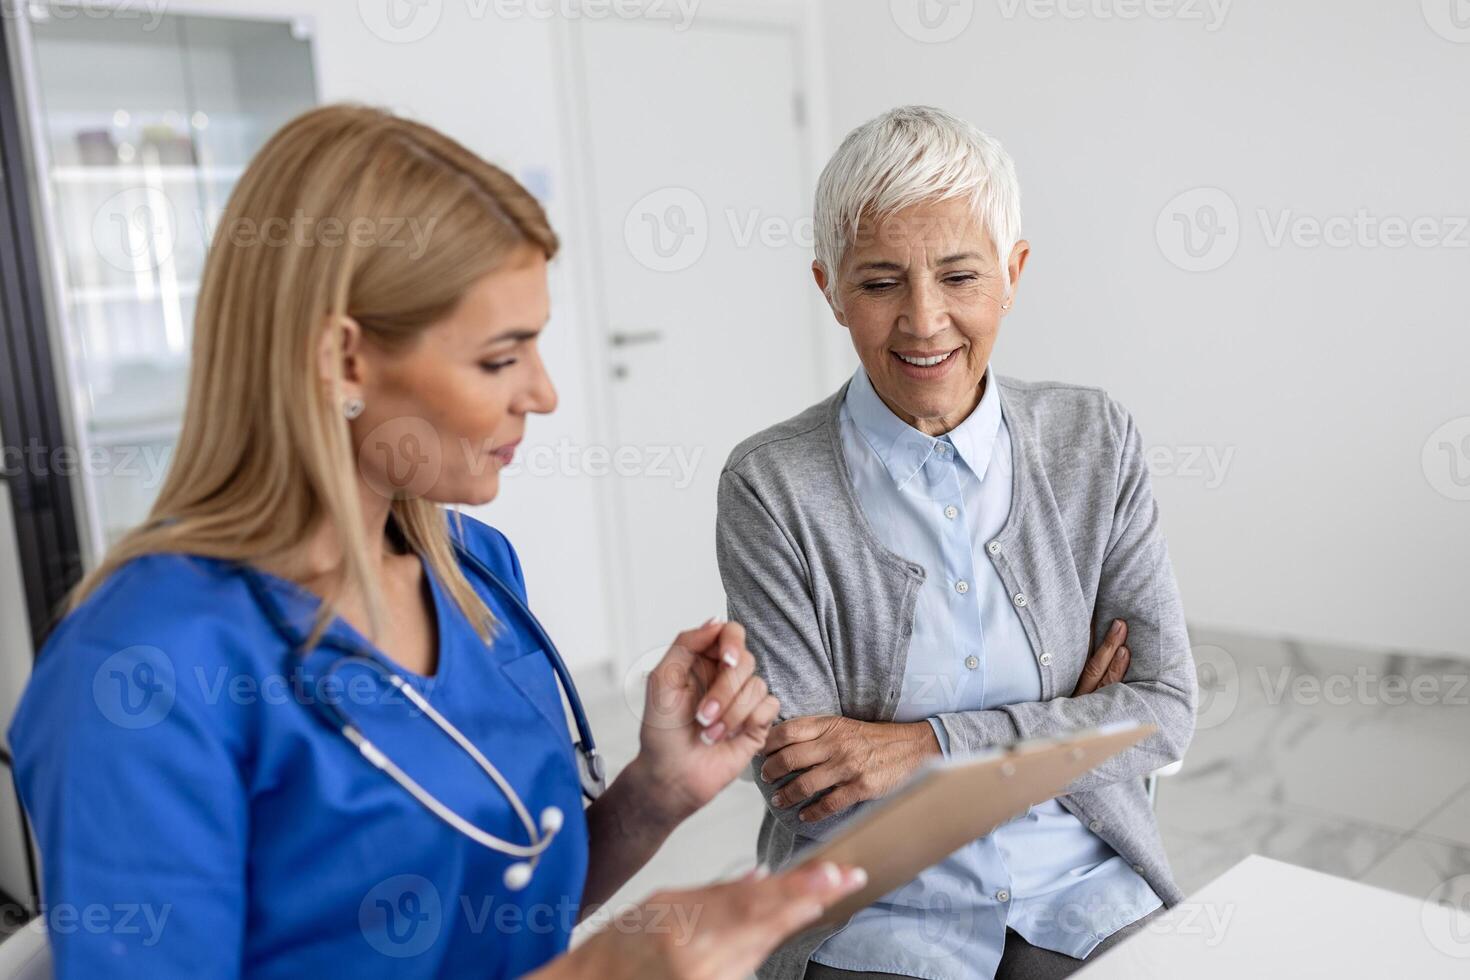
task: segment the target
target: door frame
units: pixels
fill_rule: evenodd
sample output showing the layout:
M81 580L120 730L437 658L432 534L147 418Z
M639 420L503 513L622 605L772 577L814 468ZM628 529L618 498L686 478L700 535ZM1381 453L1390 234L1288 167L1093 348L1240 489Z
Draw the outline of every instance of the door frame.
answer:
M50 325L56 322L49 263L43 249L48 226L44 202L35 196L38 168L34 135L27 113L34 107L33 76L29 62L27 19L6 17L0 25L0 185L0 220L14 246L0 262L0 398L0 427L9 446L36 447L50 460L58 449L74 445L62 354ZM78 515L86 513L79 479L46 465L37 473L27 465L24 472L4 479L8 482L34 655L50 627L63 599L81 575L88 542Z
M70 421L66 416L56 374L45 275L33 192L32 147L22 108L26 104L23 77L15 69L25 53L10 17L0 19L0 225L14 246L0 254L0 441L0 445L40 449L46 459L69 444ZM16 545L14 557L23 592L25 628L31 648L24 652L27 670L67 594L83 572L83 537L78 524L78 481L52 466L31 467L23 462L21 473L7 474L8 459L0 467L0 514L12 521ZM39 894L38 869L26 815L17 798L15 822L25 854L29 894L6 897L33 913ZM1 778L13 781L12 760L7 748L0 747ZM23 652L0 648L0 657L19 657Z
M605 326L609 321L605 267L597 245L602 239L593 177L595 164L590 141L588 90L581 23L577 18L559 18L555 32L560 130L568 172L570 225L563 235L578 255L584 274L574 278L581 341L586 352L584 385L596 410L590 422L590 437L599 444L611 445L617 434L612 376L614 356L607 341ZM793 39L798 84L793 111L801 114L798 176L803 186L814 190L820 164L827 156L826 94L816 5L785 0L702 0L696 16L700 22L787 33ZM598 495L602 561L600 576L608 611L607 635L616 643L608 655L609 681L617 684L640 653L630 613L632 578L626 562L630 553L625 484L613 480L610 493ZM826 387L836 373L829 369L837 355L827 334L812 338L820 385ZM830 314L814 288L811 311L813 325Z

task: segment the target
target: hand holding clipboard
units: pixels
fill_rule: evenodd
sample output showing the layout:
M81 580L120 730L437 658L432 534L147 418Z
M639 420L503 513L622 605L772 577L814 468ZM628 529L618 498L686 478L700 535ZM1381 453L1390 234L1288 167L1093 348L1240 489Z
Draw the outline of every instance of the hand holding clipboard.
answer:
M983 836L1034 805L1058 796L1075 779L1157 731L1156 726L1130 723L1079 731L1058 737L1028 740L968 758L935 760L916 773L904 786L853 820L836 837L798 855L798 865L825 860L866 869L869 883L830 909L811 929L827 928L844 923L852 914L935 864L965 844Z

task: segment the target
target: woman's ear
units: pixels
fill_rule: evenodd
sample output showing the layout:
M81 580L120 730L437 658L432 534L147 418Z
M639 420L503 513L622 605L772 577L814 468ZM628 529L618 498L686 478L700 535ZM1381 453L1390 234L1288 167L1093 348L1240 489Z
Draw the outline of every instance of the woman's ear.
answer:
M340 394L343 399L362 397L362 387L364 383L363 332L359 324L352 317L340 316L330 321L322 334L318 351L319 379L328 392L340 381Z
M812 267L813 276L818 287L822 292L829 305L837 322L845 327L848 325L844 314L829 292L828 293L829 279L827 269L820 261L814 261Z
M1011 287L1007 308L1014 305L1020 278L1030 254L1030 248L1028 240L1021 240L1014 246L1008 261L1008 269Z

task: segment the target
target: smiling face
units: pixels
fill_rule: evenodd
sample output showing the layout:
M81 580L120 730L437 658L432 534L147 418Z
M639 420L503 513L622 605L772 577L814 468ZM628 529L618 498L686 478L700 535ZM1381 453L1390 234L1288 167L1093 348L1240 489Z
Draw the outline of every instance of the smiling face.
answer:
M1005 276L990 238L966 200L917 204L877 221L864 220L831 285L833 314L849 331L857 353L878 395L899 418L929 435L939 436L962 422L978 404L982 394L980 387L1008 304ZM1012 282L1017 282L1030 249L1022 240L1009 257ZM813 267L818 286L826 291L829 283L826 269L818 262Z
M362 478L381 494L419 496L437 503L478 505L491 501L498 494L500 470L510 462L525 431L528 414L553 412L558 398L538 351L538 339L550 314L546 258L527 246L509 264L477 282L447 317L423 329L404 349L386 349L367 340L350 325L344 338L346 393L362 398L365 410L351 425Z

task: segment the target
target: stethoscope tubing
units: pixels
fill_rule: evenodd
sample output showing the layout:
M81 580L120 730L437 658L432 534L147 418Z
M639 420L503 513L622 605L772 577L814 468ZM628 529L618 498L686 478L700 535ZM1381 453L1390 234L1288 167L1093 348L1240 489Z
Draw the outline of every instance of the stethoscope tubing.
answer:
M327 670L329 676L349 661L369 665L465 752L497 786L526 830L530 843L524 845L501 839L472 824L425 789L367 737L348 715L336 707L313 701L319 712L353 745L368 763L386 774L427 809L461 834L486 848L522 860L506 869L505 882L513 891L528 884L541 855L550 847L565 818L559 808L551 805L542 812L539 828L515 788L478 748L407 681L374 656L346 648L346 655L335 660ZM531 629L567 697L576 730L575 744L581 793L590 800L596 800L606 788L605 771L582 703L571 673L543 625L511 587L458 541L454 543L456 558L501 593ZM253 591L261 587L251 575ZM269 617L270 605L260 602ZM280 622L276 623L277 630L287 633Z

